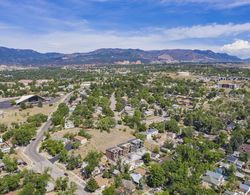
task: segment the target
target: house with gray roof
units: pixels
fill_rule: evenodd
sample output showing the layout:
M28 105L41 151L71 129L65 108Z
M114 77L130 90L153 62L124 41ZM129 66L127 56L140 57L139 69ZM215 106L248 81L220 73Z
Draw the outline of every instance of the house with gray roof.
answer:
M213 172L208 170L204 176L202 178L203 182L213 185L218 186L222 185L225 181L225 179L223 175L219 173Z

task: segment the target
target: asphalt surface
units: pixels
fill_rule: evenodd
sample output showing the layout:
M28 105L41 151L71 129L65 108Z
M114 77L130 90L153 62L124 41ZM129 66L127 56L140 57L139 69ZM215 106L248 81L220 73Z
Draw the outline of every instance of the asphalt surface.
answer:
M0 102L0 109L7 109L12 107L12 106L10 102L11 101L4 101Z
M43 139L44 135L45 132L49 130L50 125L52 124L51 119L51 115L50 115L47 122L42 125L38 131L37 136L36 134L36 139L31 142L25 149L24 152L27 157L32 161L32 169L36 172L42 172L49 168L51 177L56 180L56 179L60 177L64 177L64 175L65 171L61 168L60 168L55 164L52 163L46 158L39 153L39 146ZM72 173L68 172L67 171L69 179L69 180L75 182L77 186L77 194L82 195L88 193L84 190L85 186L85 182L80 178ZM63 101L65 103L67 103L72 93L68 93L65 97Z

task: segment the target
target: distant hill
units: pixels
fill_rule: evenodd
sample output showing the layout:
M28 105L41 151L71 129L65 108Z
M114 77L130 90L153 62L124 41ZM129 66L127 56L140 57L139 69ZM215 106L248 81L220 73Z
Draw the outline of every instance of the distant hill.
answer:
M240 58L223 53L216 53L210 50L197 50L179 49L157 50L146 51L138 49L99 49L91 52L83 53L61 54L63 53L40 53L33 50L25 49L13 49L4 47L0 47L0 64L11 65L24 65L43 66L52 65L50 66L72 65L95 64L99 65L104 64L134 64L147 63L145 64L154 63L161 63L168 62L166 63L183 62L243 62Z

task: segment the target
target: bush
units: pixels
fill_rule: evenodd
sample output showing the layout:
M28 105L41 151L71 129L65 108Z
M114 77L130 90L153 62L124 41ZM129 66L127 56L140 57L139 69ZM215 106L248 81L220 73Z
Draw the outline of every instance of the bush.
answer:
M91 140L92 136L84 130L82 129L81 129L78 134L80 136L84 137L89 140L90 138Z

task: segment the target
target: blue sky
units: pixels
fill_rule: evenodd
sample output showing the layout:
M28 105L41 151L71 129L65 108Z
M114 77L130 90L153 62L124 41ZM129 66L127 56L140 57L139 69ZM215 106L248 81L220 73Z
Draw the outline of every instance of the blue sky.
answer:
M48 52L52 51L69 53L74 52L85 52L100 48L138 48L147 50L160 49L182 48L199 49L211 49L218 52L225 52L245 58L250 56L250 0L52 0L0 0L0 45L15 48L30 48L42 52Z

